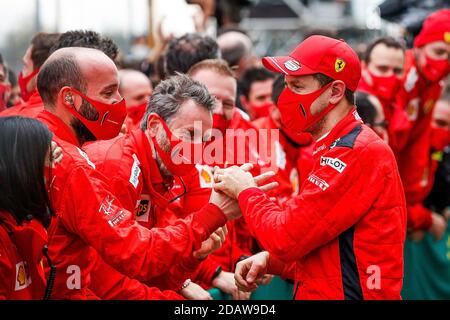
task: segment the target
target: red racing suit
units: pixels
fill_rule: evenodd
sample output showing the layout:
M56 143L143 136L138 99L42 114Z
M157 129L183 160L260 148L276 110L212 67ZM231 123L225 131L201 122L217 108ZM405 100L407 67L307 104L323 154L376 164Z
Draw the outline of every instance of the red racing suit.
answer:
M434 106L441 94L442 90L442 85L438 82L433 83L428 81L418 70L414 56L414 52L411 50L406 52L405 73L401 89L398 96L398 103L407 113L411 128L405 147L401 151L398 158L398 165L405 193L408 211L408 228L428 230L431 226L432 220L431 210L426 210L422 205L423 202L430 190L428 182L433 174L430 153L431 149L430 145L431 141L431 119Z
M99 256L108 264L121 273L139 281L146 281L167 271L176 261L189 260L193 251L198 249L211 233L226 222L226 217L217 206L210 204L200 211L183 220L179 220L170 227L148 229L139 225L135 220L132 213L124 209L111 190L105 176L95 169L95 165L81 149L74 134L68 126L53 114L45 110L37 118L45 123L54 134L54 141L62 148L63 160L53 169L49 193L52 206L56 214L49 229L49 253L53 263L57 269L53 298L60 299L95 299L99 297L91 290L91 272Z
M30 224L31 228L23 225L19 227L11 214L0 211L0 300L34 300L43 299L46 286L46 281L42 264L42 249L47 243L47 233L42 225L37 220Z
M248 162L252 162L256 167L252 170L252 175L259 174L261 165L265 166L260 160L258 146L258 129L250 123L239 109L235 108L232 118L227 128L227 133L223 139L218 141L223 147L222 158L218 157L214 163L205 163L196 165L197 171L192 172L182 178L187 191L185 196L181 197L179 206L184 214L188 214L196 211L209 201L209 199L213 185L212 166L216 165L220 167L236 165L241 165ZM224 271L233 272L235 264L241 257L252 255L254 240L249 233L243 217L227 223L228 231L228 235L227 239L220 249L210 255L213 259L219 263ZM202 283L206 286L210 283L205 276ZM175 184L175 188L181 188L180 184ZM212 275L212 267L208 276Z
M285 270L290 269L296 283L295 299L400 299L403 275L403 245L406 233L406 211L403 190L395 159L391 149L371 130L361 123L357 111L353 110L335 126L327 136L316 143L313 169L298 195L285 203L283 208L270 201L269 197L257 188L248 188L239 194L238 201L250 231L264 248L270 252L270 260L284 262Z
M127 210L134 212L138 222L149 229L156 227L165 227L170 225L178 219L187 217L187 215L180 216L177 202L171 206L172 210L168 209L169 201L177 196L177 192L171 192L169 186L173 181L163 181L157 163L151 155L152 150L145 134L141 129L136 129L127 135L106 141L99 141L85 146L86 152L99 171L107 176L112 191ZM211 260L207 259L200 264L192 262L189 266L177 264L171 267L171 271L149 282L152 285L162 288L175 290L181 287L184 281L197 269L199 274L213 275L219 265L209 266ZM105 273L103 266L99 263L93 272L101 274ZM115 292L119 292L122 286L111 284L117 287ZM149 190L155 190L160 196L152 194ZM209 201L206 201L203 206L207 205ZM113 171L115 175L108 175ZM106 287L103 282L102 287Z
M25 117L36 118L44 109L42 100L37 90L36 89L28 101L17 104L1 112L0 116L4 117L9 116L21 116Z

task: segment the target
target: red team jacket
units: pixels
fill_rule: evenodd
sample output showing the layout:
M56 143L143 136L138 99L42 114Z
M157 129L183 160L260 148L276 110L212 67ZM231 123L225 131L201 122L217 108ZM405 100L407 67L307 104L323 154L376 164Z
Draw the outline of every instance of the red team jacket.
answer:
M226 222L226 218L219 208L211 204L204 209L164 229L155 228L150 230L139 225L135 220L132 213L123 208L116 196L112 193L107 178L98 171L88 157L79 147L76 138L70 128L54 115L44 110L37 118L45 123L54 134L54 140L63 150L63 160L54 168L50 192L50 198L56 214L49 230L49 253L57 272L53 297L63 299L93 299L98 298L91 288L91 272L99 256L107 263L123 274L140 281L146 281L166 271L177 261L190 258L193 251L198 249L211 233ZM162 255L166 259L159 259Z
M182 177L186 190L186 194L181 197L177 206L183 208L183 214L187 214L195 211L208 202L213 184L212 166L217 165L220 167L236 165L240 165L250 161L257 164L252 171L252 175L259 174L260 168L258 165L259 154L258 149L258 130L246 119L244 114L239 109L235 108L233 115L227 129L236 130L241 131L229 131L221 143L223 143L223 158L219 158L213 163L196 164L196 170L187 175ZM243 218L240 218L227 223L228 231L228 235L227 239L220 249L210 255L210 259L215 261L226 271L230 272L234 271L235 264L240 258L250 256L253 250L253 237L250 236L248 229ZM211 268L206 277L202 277L202 285L205 287L210 287L209 277L213 274L213 268ZM249 133L253 130L256 138L254 142L249 135L245 137L245 132ZM183 187L177 182L174 187L178 189ZM237 150L243 153L239 154L235 152Z
M399 170L401 175L407 203L408 213L408 227L415 229L430 229L432 220L431 215L431 211L425 208L422 204L431 189L434 174L436 169L436 165L434 165L430 155L431 129L430 123L434 106L441 94L442 90L442 85L438 82L430 82L418 71L413 51L406 51L405 72L402 87L398 96L398 103L407 113L411 128L405 147L401 151L399 155L398 162Z
M0 116L21 116L33 118L36 118L44 109L42 100L37 90L35 91L28 101L20 103L7 109L0 113Z
M32 300L43 299L46 286L46 281L42 264L42 249L47 243L47 233L42 225L36 221L29 223L24 223L20 227L11 214L0 211L0 300Z
M156 162L152 156L152 151L145 133L139 128L127 135L106 141L100 141L87 145L85 149L91 160L95 163L98 170L108 176L109 183L113 192L128 211L134 212L138 222L149 229L156 227L165 227L171 225L179 218L186 218L189 214L181 214L181 208L178 202L174 202L169 209L169 201L182 193L183 189L172 191L171 185L172 181L166 182L169 186L165 186ZM151 284L163 288L177 290L188 277L197 280L192 274L197 269L196 275L202 279L211 277L218 268L218 263L211 262L208 258L199 265L193 262L188 268L175 264L171 269L172 275L165 274L151 281ZM209 201L209 197L198 209L192 212L200 211ZM161 196L153 194L148 190L153 190ZM159 201L156 197L163 197ZM109 175L112 171L115 175ZM99 270L99 274L105 271Z
M324 138L315 145L313 169L298 196L286 202L283 209L269 200L268 196L256 188L250 188L241 192L238 199L243 214L251 232L265 249L271 253L271 259L283 261L288 269L295 264L293 275L297 283L295 299L400 299L403 275L403 247L406 231L406 211L403 190L394 155L389 147L371 130L361 123L356 111L352 111Z

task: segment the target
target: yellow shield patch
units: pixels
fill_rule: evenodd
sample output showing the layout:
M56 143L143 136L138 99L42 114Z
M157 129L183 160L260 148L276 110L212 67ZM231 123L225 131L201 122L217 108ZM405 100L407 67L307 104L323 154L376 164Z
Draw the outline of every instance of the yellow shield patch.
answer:
M444 35L444 40L446 43L450 43L450 32L445 32Z
M344 68L346 64L345 61L339 58L337 58L335 64L335 68L336 72L341 72Z

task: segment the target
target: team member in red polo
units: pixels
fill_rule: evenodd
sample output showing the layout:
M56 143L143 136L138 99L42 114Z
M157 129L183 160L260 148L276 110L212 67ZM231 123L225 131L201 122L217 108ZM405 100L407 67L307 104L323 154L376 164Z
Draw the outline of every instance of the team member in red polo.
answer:
M354 107L353 91L357 88L361 72L360 63L356 54L344 41L321 36L311 36L301 43L289 56L263 58L264 65L271 70L285 74L287 87L279 97L278 104L284 124L295 133L310 132L316 141L313 169L297 196L286 202L282 208L273 203L266 194L255 188L250 174L237 167L215 170L215 188L238 200L249 229L266 251L238 263L235 275L238 286L243 290L255 290L257 280L265 273L286 274L296 280L295 299L400 299L403 274L403 243L405 239L406 211L403 191L394 155L388 145L362 123Z
M387 132L386 136L381 136L391 147L397 157L400 149L404 146L409 130L409 123L405 111L395 103L396 97L400 88L403 71L405 56L404 50L401 44L393 38L379 38L370 44L365 54L362 72L362 76L358 86L358 91L363 91L373 96L374 101L374 105L378 113L384 116L384 124Z
M399 167L405 192L408 210L408 230L429 230L438 239L442 236L445 229L445 221L442 216L421 209L424 191L427 187L427 182L433 174L429 169L430 165L431 119L434 106L442 91L442 85L441 81L447 77L450 71L450 9L443 9L432 14L426 19L420 32L414 41L414 48L406 52L405 73L399 93L399 103L407 112L411 128L405 146L400 152L398 159Z

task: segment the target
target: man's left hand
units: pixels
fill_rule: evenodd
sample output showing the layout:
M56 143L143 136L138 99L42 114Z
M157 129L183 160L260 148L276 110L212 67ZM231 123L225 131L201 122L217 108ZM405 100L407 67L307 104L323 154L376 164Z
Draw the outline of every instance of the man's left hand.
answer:
M267 172L255 177L252 176L248 171L254 167L250 164L245 164L239 167L233 166L225 169L221 169L217 167L214 168L214 176L215 184L214 189L223 192L232 198L237 199L241 191L252 187L256 187L268 179L274 176L275 173L271 171ZM278 183L273 182L259 188L264 191L268 191L278 186Z

